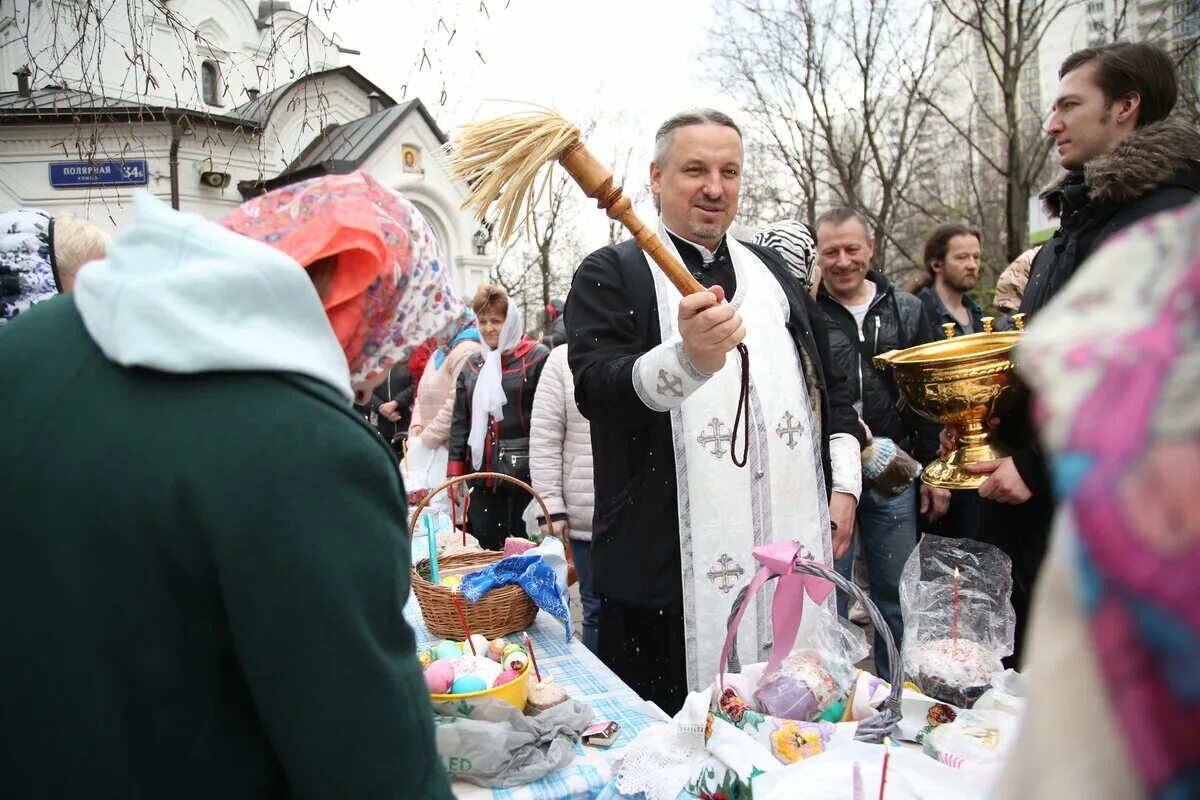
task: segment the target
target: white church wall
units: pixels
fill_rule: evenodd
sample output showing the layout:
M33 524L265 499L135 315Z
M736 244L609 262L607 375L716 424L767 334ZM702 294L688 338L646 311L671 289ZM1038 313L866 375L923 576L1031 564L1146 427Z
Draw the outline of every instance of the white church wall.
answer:
M42 208L52 213L70 211L107 229L117 229L132 220L131 194L142 188L165 201L170 203L170 124L139 124L135 143L131 147L128 126L89 129L97 138L97 158L104 160L142 160L146 162L146 184L138 186L57 188L50 185L50 163L86 161L75 153L64 154L63 145L79 135L79 130L70 125L15 126L0 128L0 204L4 207L28 206ZM179 197L181 210L197 213L211 219L217 219L242 200L236 189L237 178L255 175L258 156L256 143L229 139L230 146L223 149L224 163L214 163L206 139L214 134L210 131L198 131L196 135L182 137L179 150ZM228 188L212 188L200 183L202 171L228 171L232 177ZM222 131L223 136L232 137L232 132Z

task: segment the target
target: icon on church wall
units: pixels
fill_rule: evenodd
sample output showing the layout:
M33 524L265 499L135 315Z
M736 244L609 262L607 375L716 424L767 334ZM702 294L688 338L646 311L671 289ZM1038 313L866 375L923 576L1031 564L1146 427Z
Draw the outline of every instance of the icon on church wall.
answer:
M402 145L402 155L403 171L417 173L422 172L420 165L420 152L418 148L412 145Z

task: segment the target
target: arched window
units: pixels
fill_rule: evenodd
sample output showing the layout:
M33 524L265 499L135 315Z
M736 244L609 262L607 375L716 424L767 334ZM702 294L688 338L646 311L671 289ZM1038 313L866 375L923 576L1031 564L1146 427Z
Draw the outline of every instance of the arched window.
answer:
M216 106L220 106L220 74L218 66L210 61L204 61L201 66L202 96L205 103Z

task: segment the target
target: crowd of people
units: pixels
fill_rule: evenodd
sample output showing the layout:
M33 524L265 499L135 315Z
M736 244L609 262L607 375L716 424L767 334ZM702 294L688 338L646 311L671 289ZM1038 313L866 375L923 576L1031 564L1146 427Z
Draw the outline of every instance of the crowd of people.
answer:
M360 796L447 796L410 629L399 616L408 590L407 493L468 472L501 473L531 484L551 514L534 525L569 542L580 585L583 643L641 696L671 713L712 680L734 592L751 574L750 550L777 538L797 539L808 556L862 581L897 643L904 637L898 590L903 566L922 532L989 541L1012 558L1019 663L1058 500L1096 497L1048 453L1070 450L1067 435L1038 437L1039 415L1029 405L995 423L1012 457L970 467L987 478L976 493L864 475L864 451L880 441L923 466L953 446L953 432L914 414L875 355L982 330L991 305L998 329L1018 310L1033 325L1107 241L1132 228L1165 243L1157 253L1194 253L1195 227L1141 221L1192 202L1200 190L1200 132L1171 116L1178 89L1171 58L1150 44L1115 44L1079 51L1065 60L1048 128L1064 173L1042 197L1060 228L1008 267L990 298L978 293L983 244L979 229L951 219L933 227L925 241L922 285L905 292L878 267L868 209L834 206L812 221L780 220L744 243L729 235L743 182L743 134L732 117L707 109L675 114L656 131L650 177L660 238L705 290L681 296L632 240L600 248L578 265L569 295L548 305L546 337L530 338L516 302L499 286L481 285L468 303L454 294L430 227L408 201L362 173L313 179L251 200L215 224L139 196L135 221L112 241L78 219L21 209L0 216L0 397L6 416L0 612L13 658L0 660L6 722L0 732L0 769L19 796L72 794L83 786L133 787L168 794L174 785L211 796ZM502 480L482 479L449 498L453 515L487 549L525 531L529 494ZM1111 641L1090 641L1058 547L1054 586L1043 588L1033 635L1052 640L1055 615L1067 609L1076 639L1111 657ZM741 636L763 656L770 646L770 619L759 613ZM1082 515L1075 538L1099 542L1102 522ZM1084 563L1093 573L1116 569L1103 548ZM1048 756L1029 746L1020 757L1032 776ZM1033 370L1039 393L1053 382L1044 363ZM1130 641L1148 623L1131 610ZM1032 794L1029 781L1013 780L1013 793ZM1094 259L1113 273L1115 254Z

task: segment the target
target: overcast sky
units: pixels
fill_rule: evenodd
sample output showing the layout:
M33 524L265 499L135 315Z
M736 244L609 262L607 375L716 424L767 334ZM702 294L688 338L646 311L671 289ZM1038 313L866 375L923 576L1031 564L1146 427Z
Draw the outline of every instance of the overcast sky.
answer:
M603 161L634 145L627 190L646 183L654 128L668 115L685 108L707 104L735 113L732 102L716 94L704 76L706 31L711 25L713 11L709 0L485 0L486 15L477 0L341 0L329 21L319 23L345 47L362 51L362 56L346 56L346 61L398 100L419 96L448 134L458 124L495 115L513 106L493 101L522 101L547 105L578 124L598 123L589 145ZM603 229L603 216L597 211L597 225Z

